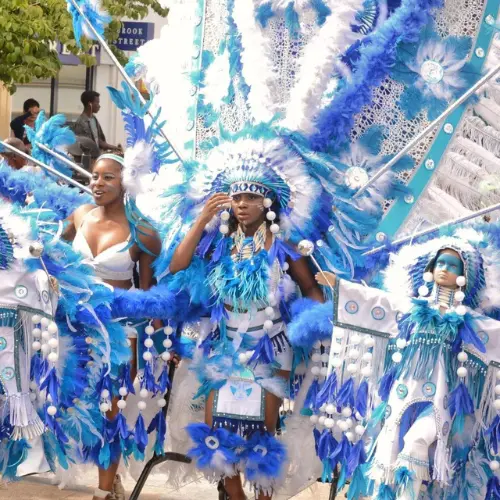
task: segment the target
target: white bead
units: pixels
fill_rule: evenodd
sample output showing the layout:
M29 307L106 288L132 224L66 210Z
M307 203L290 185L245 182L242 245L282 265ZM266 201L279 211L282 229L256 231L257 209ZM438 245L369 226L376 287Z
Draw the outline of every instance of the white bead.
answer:
M272 318L274 317L274 308L270 306L269 306L265 308L265 313L267 317Z
M351 418L347 418L345 422L347 426L348 430L349 429L353 427L353 420Z
M173 333L173 329L172 327L168 325L163 328L163 331L166 336L171 335Z
M358 369L358 368L357 364L351 363L347 365L347 369L348 373L352 374L357 373Z
M173 343L171 342L173 341L168 338L167 338L163 340L163 347L165 347L167 349L171 348Z
M424 285L423 285L418 288L418 292L420 296L427 296L429 293L429 289Z
M269 221L274 221L276 218L276 213L272 211L268 211L270 212L267 212L266 217Z
M373 356L374 355L370 352L365 352L362 357L362 361L369 362L372 360Z
M162 399L157 400L157 406L160 408L162 408L166 406L166 402L164 398L160 398Z
M246 363L247 359L246 355L245 353L241 353L238 355L238 359L239 363L243 364Z
M51 338L51 334L46 330L43 330L41 335L42 339L46 340L47 341Z
M151 360L153 356L151 352L149 351L147 351L143 353L143 358L145 361L149 361Z
M57 348L58 346L58 339L56 338L51 338L50 340L49 338L48 345L52 348Z
M325 353L321 354L321 360L323 363L327 363L329 360L329 355L328 353Z
M361 425L356 425L355 430L355 432L358 436L362 436L363 435L365 431L365 427Z
M104 399L108 399L110 395L109 391L107 389L103 389L101 392L101 398Z
M370 365L366 366L361 369L361 373L363 377L370 377L372 374L372 369Z
M396 345L398 349L404 349L406 347L407 343L405 339L399 338L396 341Z
M500 411L500 399L496 399L494 402L494 408L498 411Z
M321 354L319 353L313 353L311 356L311 361L315 363L319 363L321 360Z
M492 460L489 464L491 470L495 472L499 470L500 466L500 462L499 462L496 460Z
M336 342L337 343L332 344L331 348L332 352L336 354L340 354L341 353L343 349L341 344Z
M373 347L375 343L375 339L374 341L373 337L368 337L364 339L364 345L367 347Z
M168 362L171 358L171 356L170 352L166 351L161 354L162 361Z
M146 338L144 342L144 346L147 348L151 348L154 344L153 340L150 338Z
M270 229L271 233L275 234L279 233L280 229L278 224L274 223L272 225L271 223Z
M106 402L104 402L99 405L99 407L101 412L104 413L105 413L110 410L110 405Z
M337 424L341 431L346 432L348 428L347 423L343 420L338 420Z
M128 392L128 389L125 387L120 387L119 390L119 395L123 397L127 396Z
M263 204L265 208L269 208L271 207L273 202L272 201L270 198L264 198L263 203Z
M44 317L42 318L41 318L40 322L43 328L47 328L50 322L48 318Z
M318 419L318 424L320 425L324 425L324 423L326 419L326 417L324 416L320 416Z
M58 328L56 323L54 322L50 322L47 328L48 332L54 335L55 334L58 332Z
M358 334L354 334L350 339L350 343L354 345L359 345L361 342L361 336Z
M283 271L285 271L285 272L289 270L289 266L288 262L284 262L283 266L282 267Z
M121 409L125 409L127 405L127 402L124 400L119 400L117 403L118 408Z
M263 326L263 327L265 331L269 331L273 328L274 324L272 320L265 320Z
M396 352L392 354L392 361L395 363L400 363L402 360L402 354L400 352Z
M39 328L35 328L32 330L32 334L34 338L40 338L41 336L41 330Z
M423 280L428 283L431 283L433 280L433 273L428 271L423 274Z
M465 298L465 296L464 292L460 291L456 291L458 292L455 292L454 299L458 302L463 302Z
M38 341L34 341L32 344L32 349L35 351L39 351L41 348L41 343Z
M318 349L320 349L322 345L321 341L317 340L319 341L316 341L313 345L314 349L320 350Z
M360 351L357 349L351 349L348 353L348 357L352 359L356 359L359 358L360 354Z
M340 358L334 358L332 361L332 367L337 368L341 367L343 362L342 361Z
M57 361L59 357L57 353L55 352L50 352L48 355L48 360L53 363L57 362Z
M324 424L327 429L330 429L334 427L335 423L334 419L330 418L326 418Z
M334 338L339 339L339 340L344 338L344 331L341 329L335 329L333 333Z
M229 232L229 226L225 225L226 224L221 224L219 228L220 233L224 235L228 234Z
M139 393L140 397L144 399L148 397L149 396L149 392L146 388L142 388Z
M330 403L331 404L327 404L326 409L325 408L326 413L330 414L334 414L336 410L336 406Z
M36 314L32 316L32 323L35 324L39 324L41 320L41 316L37 314Z
M44 344L41 346L41 350L43 354L48 354L50 351L50 346L47 345L49 344Z
M314 424L318 423L318 415L314 415L314 414L310 416L310 422Z
M327 404L325 403L322 405L321 405L319 409L320 409L320 411L324 413L326 410Z
M47 412L50 416L54 416L57 412L57 408L54 406L52 405L47 408Z
M464 362L467 361L468 357L467 353L463 351L457 355L457 357L460 362Z
M354 440L354 435L351 431L345 433L346 438L351 442Z
M154 327L151 325L147 325L145 329L145 333L148 335L153 335L155 330L154 331Z
M455 310L458 315L463 316L465 315L467 311L465 306L464 305L460 305L456 307Z
M468 373L467 368L463 367L459 367L457 370L457 374L460 378L464 378L466 377Z
M141 411L146 409L147 405L145 401L139 401L137 404L139 410Z
M326 377L328 373L328 367L324 366L325 367L321 367L320 372L321 375Z
M461 287L465 286L466 282L466 280L464 276L458 276L456 279L456 284Z
M228 221L230 218L230 213L226 210L224 210L221 214L220 216L221 220L226 221Z
M320 367L318 366L315 366L311 367L311 372L313 376L318 376L320 373Z
M496 395L500 395L500 385L496 385L494 389Z
M348 407L344 407L341 412L343 416L347 418L352 416L352 409Z

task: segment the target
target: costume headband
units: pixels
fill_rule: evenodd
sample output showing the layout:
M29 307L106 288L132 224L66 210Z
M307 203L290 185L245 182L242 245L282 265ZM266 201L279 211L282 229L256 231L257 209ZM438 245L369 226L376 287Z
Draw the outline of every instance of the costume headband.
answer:
M273 192L271 190L261 183L245 181L238 181L240 182L235 182L230 185L229 195L232 196L243 193L249 193L264 197L268 197Z
M110 153L106 153L99 156L96 161L97 162L104 159L109 159L113 160L117 162L123 167L125 166L125 161L123 157Z

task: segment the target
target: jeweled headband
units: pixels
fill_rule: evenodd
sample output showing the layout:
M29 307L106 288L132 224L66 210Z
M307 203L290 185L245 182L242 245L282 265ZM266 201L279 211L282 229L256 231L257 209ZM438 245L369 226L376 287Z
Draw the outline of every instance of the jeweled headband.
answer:
M256 182L242 181L236 182L230 185L229 195L232 196L243 193L249 193L264 197L271 197L272 191L264 185Z

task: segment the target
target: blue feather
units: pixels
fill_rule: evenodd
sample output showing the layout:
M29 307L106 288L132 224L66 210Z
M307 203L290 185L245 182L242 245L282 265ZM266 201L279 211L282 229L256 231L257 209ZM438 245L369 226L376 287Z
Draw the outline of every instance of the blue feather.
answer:
M474 406L470 395L464 383L460 382L456 388L449 394L449 410L452 417L454 417L453 426L454 432L463 433L465 419L466 415L472 415L474 412Z
M81 15L75 7L72 2L68 2L68 10L72 16L73 20L73 27L74 37L78 47L81 48L81 39L84 35L89 38L96 39L95 35L89 28L87 23L90 23L95 29L100 36L104 36L104 31L107 25L111 22L112 18L107 13L96 8L96 4L86 0L74 0L79 7L86 19Z
M301 30L300 26L299 17L297 13L294 8L294 2L290 1L287 6L284 13L285 24L292 38L297 38L299 35Z
M496 415L491 424L488 428L485 433L486 436L489 436L489 443L490 447L494 452L496 456L498 453L500 441L500 416Z
M358 387L356 396L355 409L362 417L366 416L367 409L368 395L368 382L365 380L363 380Z
M390 486L386 484L382 483L379 487L377 493L376 500L396 500L396 496L394 492Z
M274 348L270 338L267 333L261 337L248 363L249 365L266 364L270 364L274 362L275 357Z
M271 18L275 15L272 9L272 2L265 2L258 7L256 11L256 19L263 28L266 28L269 20Z
M316 401L318 392L320 387L319 382L316 377L311 384L306 395L303 406L303 409L316 410Z
M366 455L363 440L361 439L351 448L347 464L347 471L346 473L348 477L352 476L358 466L364 464L366 461Z
M292 304L291 308L293 319L288 328L288 337L291 343L295 347L300 347L306 349L308 353L314 344L319 340L323 340L330 339L332 334L333 306L331 302L327 302L323 304L316 304L310 299L299 299Z
M335 397L337 389L337 376L335 371L332 372L325 381L322 386L317 395L315 406L317 408L321 407L324 404L332 403L335 401Z
M397 372L396 367L392 367L388 372L386 372L383 376L380 382L379 387L378 393L381 399L386 402L388 399L393 385L396 379Z
M354 379L350 376L343 384L340 388L337 395L337 405L341 407L354 407Z
M326 19L332 12L330 8L325 4L324 0L311 0L311 7L316 11L317 17L317 23L320 27L325 23Z
M400 495L404 492L411 497L414 497L413 490L413 482L415 478L415 473L411 471L406 467L398 467L395 472L395 482L397 486L398 495Z
M500 499L500 482L499 478L495 475L488 480L487 486L487 490L485 498L485 500L496 500Z

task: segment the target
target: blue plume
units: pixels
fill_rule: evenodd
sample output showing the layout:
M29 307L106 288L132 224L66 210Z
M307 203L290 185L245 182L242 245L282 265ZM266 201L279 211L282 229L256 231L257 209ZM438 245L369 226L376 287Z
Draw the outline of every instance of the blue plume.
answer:
M415 478L415 473L411 471L406 467L403 466L396 469L395 474L395 482L398 487L398 492L413 493L413 486L412 484Z
M359 385L356 396L355 409L362 417L366 416L368 396L368 384L367 380L363 380Z
M137 444L137 449L141 455L143 455L148 442L147 432L146 432L144 419L142 413L139 413L136 422L134 430L134 439L136 446Z
M164 369L163 369L161 374L158 379L158 383L157 387L158 387L160 393L163 394L169 389L171 388L171 382L169 376L169 374L168 365L165 365Z
M133 383L131 379L131 369L129 364L127 363L122 366L121 372L121 376L119 380L120 387L126 387L128 392L128 393L135 394L135 391Z
M106 364L104 364L101 371L100 377L96 385L96 391L99 396L104 389L108 390L111 396L113 394L113 390L111 378L109 374L108 372L107 374L108 368Z
M337 449L338 443L329 429L324 429L321 434L318 440L317 453L318 458L322 461L326 459L329 459L332 454Z
M104 36L104 31L107 25L111 22L111 18L107 13L96 8L96 3L85 0L73 0L80 8L83 14L100 36ZM71 1L67 1L68 5L68 10L72 16L73 20L73 27L74 37L78 47L82 49L81 40L82 36L92 39L97 39L90 29L84 17L80 14Z
M270 338L267 333L261 337L256 347L252 356L248 362L249 365L265 364L269 364L274 362L275 357L274 348Z
M273 17L274 13L272 9L272 2L268 2L261 4L258 8L256 12L256 19L263 28L266 28L268 23L269 19Z
M370 464L363 464L355 469L354 474L351 480L347 495L347 500L357 500L363 497L373 495L373 481L369 481L367 478L367 466Z
M384 374L381 380L379 385L379 389L378 393L381 399L386 402L388 399L393 385L396 379L396 367L392 367L391 369Z
M114 420L115 434L119 436L121 440L126 440L133 434L130 430L127 425L126 419L121 410L117 415Z
M59 382L56 369L57 368L53 367L40 385L40 390L46 390L47 394L51 396L53 404L56 406L59 404Z
M485 498L485 500L498 500L500 497L500 482L499 478L495 475L488 480L487 487L487 492Z
M490 448L492 448L496 456L498 452L500 440L500 416L496 415L491 424L485 432L486 436L489 436L489 440Z
M387 401L383 401L375 408L367 425L366 430L369 431L373 430L383 419L385 416L386 409L387 405Z
M324 404L333 403L335 400L335 396L337 389L337 376L335 371L332 372L325 381L322 386L317 395L315 407L318 408Z
M449 394L449 410L452 417L454 417L453 426L454 432L463 433L465 418L466 415L470 415L474 413L474 407L472 399L464 383L460 382L458 386Z
M290 34L291 38L297 38L300 33L300 25L298 13L294 10L294 2L290 1L287 6L284 13L285 19L285 24Z
M354 379L350 376L343 384L339 390L337 396L337 405L341 407L354 407Z
M463 343L471 345L475 347L479 352L485 353L486 349L484 344L479 337L476 332L472 324L472 317L469 313L464 316L464 321L458 330L457 340L460 339ZM457 347L460 349L461 345Z
M364 464L366 461L366 455L365 451L363 439L361 439L351 448L347 464L347 475L348 477L352 476L358 466Z
M330 339L332 334L333 306L331 301L321 304L316 304L310 299L299 299L291 304L291 310L293 319L288 328L288 337L291 343L295 347L300 347L306 349L309 353L316 341Z
M319 382L316 377L311 384L306 395L303 406L303 409L316 410L317 406L316 405L317 395L320 387Z
M311 0L311 7L316 11L317 17L317 22L319 26L322 26L326 20L326 19L332 12L330 8L325 4L324 0Z
M394 492L390 486L386 484L382 483L379 487L378 490L376 500L396 500L396 496Z
M337 446L333 452L330 456L331 459L336 461L340 463L343 468L347 468L347 464L350 456L351 445L345 434L344 434L341 441L337 445Z
M31 360L30 369L30 380L32 380L36 382L38 386L40 385L41 373L40 374L41 364L41 356L38 354L40 353L36 353L32 356Z
M19 440L7 440L4 450L0 459L0 469L2 472L2 479L5 481L13 480L17 479L17 469L19 465L25 461L31 448L25 439L21 439Z
M46 405L44 411L44 421L46 425L52 432L57 440L60 444L62 448L64 448L64 444L70 442L67 436L63 430L57 418L48 414L47 411L48 405Z
M319 430L315 427L313 430L313 434L315 445L315 449L316 455L318 455L319 449L319 441L321 437L321 434Z
M148 427L147 432L149 434L156 430L156 439L154 447L154 453L157 455L164 455L164 447L167 423L166 422L166 418L161 408Z
M154 394L158 393L158 386L156 385L155 378L153 372L153 366L151 361L145 363L143 376L141 382L141 389L146 388L150 392Z

